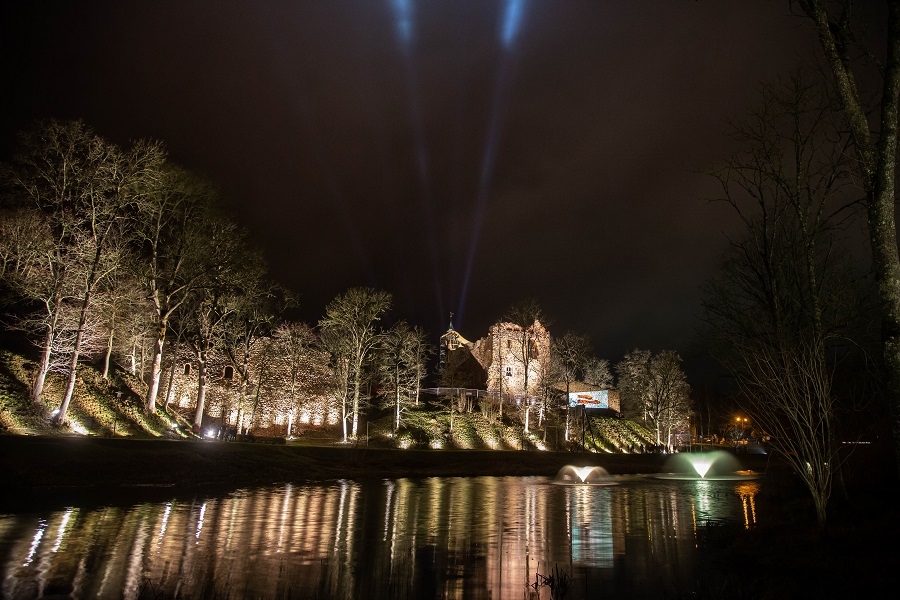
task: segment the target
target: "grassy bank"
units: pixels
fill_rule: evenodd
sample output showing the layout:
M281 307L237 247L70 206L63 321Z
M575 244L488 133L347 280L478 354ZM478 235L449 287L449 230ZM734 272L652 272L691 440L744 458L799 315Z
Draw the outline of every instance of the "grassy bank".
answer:
M326 447L209 441L129 440L75 436L0 436L0 463L8 485L19 489L56 487L149 485L190 487L227 484L245 485L346 478L505 475L553 475L565 465L601 465L612 473L659 472L666 458L661 455L608 455L549 452L369 449L364 447L342 446Z

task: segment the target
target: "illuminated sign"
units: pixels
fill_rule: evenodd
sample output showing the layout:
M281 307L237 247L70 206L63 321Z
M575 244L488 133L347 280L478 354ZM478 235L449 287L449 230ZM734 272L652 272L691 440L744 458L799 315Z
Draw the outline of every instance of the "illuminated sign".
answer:
M574 408L579 406L583 406L587 409L609 409L609 390L597 390L596 391L580 392L570 392L568 398L570 407Z

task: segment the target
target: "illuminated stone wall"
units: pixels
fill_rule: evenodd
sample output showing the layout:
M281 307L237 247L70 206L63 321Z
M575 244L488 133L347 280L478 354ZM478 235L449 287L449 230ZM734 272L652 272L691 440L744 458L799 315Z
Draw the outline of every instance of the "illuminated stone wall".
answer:
M512 323L497 323L490 327L488 335L475 342L472 353L487 373L486 390L521 395L537 395L542 370L550 355L550 334L538 320L533 325L525 329ZM529 348L527 364L523 359L522 350L523 338ZM528 369L527 390L525 389L526 369Z

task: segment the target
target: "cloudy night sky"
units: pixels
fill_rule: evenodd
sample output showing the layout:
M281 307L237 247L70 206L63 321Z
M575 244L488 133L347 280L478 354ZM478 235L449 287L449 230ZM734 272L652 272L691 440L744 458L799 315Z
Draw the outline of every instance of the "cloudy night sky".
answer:
M734 151L726 123L754 105L758 83L815 63L816 38L807 20L791 15L789 1L681 0L646 2L599 0L294 0L260 2L6 2L2 9L3 81L2 160L10 158L15 133L39 117L80 118L114 142L150 137L164 141L173 161L209 177L221 188L233 213L264 249L274 279L300 294L301 318L315 324L328 301L350 286L373 286L395 294L394 316L425 327L436 341L453 311L456 328L474 341L515 302L534 296L551 318L551 334L571 330L591 336L598 354L615 362L630 348L675 349L689 355L700 312L700 287L712 274L736 222L726 207L705 202L718 191L708 172Z

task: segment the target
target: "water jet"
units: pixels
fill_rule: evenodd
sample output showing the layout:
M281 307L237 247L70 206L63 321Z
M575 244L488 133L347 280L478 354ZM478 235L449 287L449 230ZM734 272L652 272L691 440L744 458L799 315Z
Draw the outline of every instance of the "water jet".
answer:
M671 479L722 480L745 479L754 479L759 475L752 471L743 470L739 460L729 452L718 450L709 452L693 453L678 453L667 460L665 464L667 471L656 476L657 477Z
M565 465L557 474L553 483L562 484L585 485L607 485L611 484L609 472L604 468L599 466L583 466Z

